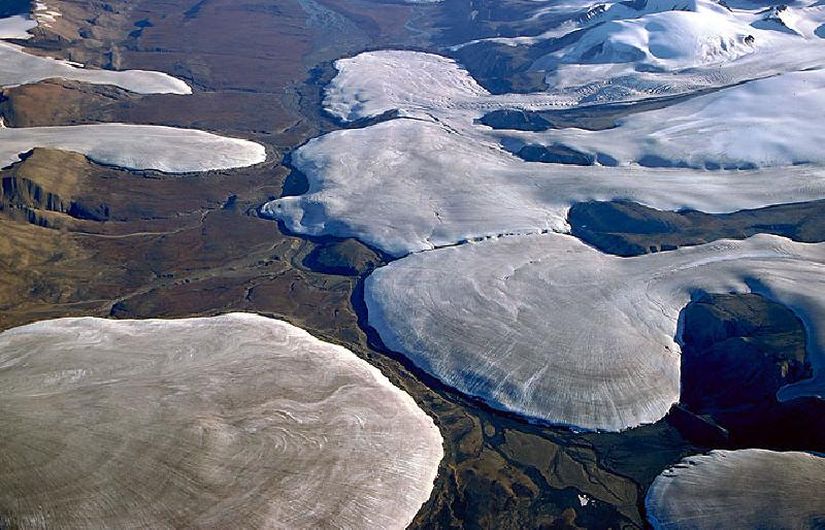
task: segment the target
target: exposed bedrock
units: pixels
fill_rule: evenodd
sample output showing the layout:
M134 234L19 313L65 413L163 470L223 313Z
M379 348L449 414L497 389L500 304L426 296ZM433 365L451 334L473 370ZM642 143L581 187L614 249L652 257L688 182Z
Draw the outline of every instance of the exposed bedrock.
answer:
M43 219L36 215L37 210L43 210L67 214L71 217L82 220L101 221L109 220L109 207L103 203L97 204L65 199L44 189L38 184L30 180L15 176L7 176L0 179L0 209L14 208L35 216L29 219ZM34 222L34 224L44 224L41 222Z
M685 408L721 429L725 447L757 447L775 449L820 450L825 446L825 401L815 398L802 398L780 403L776 396L780 388L812 377L812 370L806 350L805 328L801 320L787 308L754 294L718 295L705 295L687 305L682 314L683 327L682 338L681 392L680 402ZM688 437L695 434L688 428L683 430Z
M304 265L314 271L331 274L354 276L370 271L382 262L381 258L373 251L353 238L340 241L331 241L322 243L310 252L303 261Z
M585 166L593 165L596 161L596 156L580 152L562 145L554 145L527 144L514 151L514 154L523 160L529 162L534 162L566 164Z
M819 242L825 239L825 201L785 204L750 210L744 210L728 214L710 214L694 210L672 211L659 210L629 201L612 201L602 202L593 201L573 204L567 214L572 234L605 252L622 256L631 256L651 252L670 250L683 246L701 244L724 238L744 238L760 233L774 234L805 242Z

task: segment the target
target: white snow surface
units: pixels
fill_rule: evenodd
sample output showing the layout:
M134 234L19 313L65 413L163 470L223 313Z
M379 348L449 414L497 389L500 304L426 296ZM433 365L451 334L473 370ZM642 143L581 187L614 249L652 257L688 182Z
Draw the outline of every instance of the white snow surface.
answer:
M37 21L26 15L17 15L0 19L0 39L28 39L33 36L27 32L37 26Z
M754 51L754 47L745 43L746 38L754 33L753 28L731 16L729 11L715 3L701 2L698 9L679 11L667 10L625 20L611 20L587 30L579 40L560 53L561 63L587 64L592 63L625 63L630 62L672 70L708 64L729 62ZM615 6L606 12L610 14L617 10Z
M357 56L336 61L335 66L338 72L325 90L324 106L329 113L345 121L377 116L388 111L421 112L436 111L456 105L466 104L490 94L476 82L468 72L451 59L438 55L428 53L392 50L361 53Z
M457 243L469 239L504 234L567 230L566 217L570 204L587 200L631 199L659 209L694 208L715 214L785 202L798 202L825 197L825 177L820 169L803 166L746 171L699 171L688 169L586 167L529 163L518 159L484 137L464 135L442 123L410 119L397 119L362 129L336 131L311 141L293 155L292 163L306 174L310 184L308 194L277 199L263 207L262 213L284 221L289 230L301 234L356 237L395 256Z
M531 70L545 73L550 93L566 93L583 102L607 102L686 93L702 87L721 87L782 72L823 67L825 6L811 0L767 8L762 3L730 2L731 8L711 0L651 0L644 2L568 3L552 6L549 11L568 19L534 36L482 39L458 45L454 49L473 45L485 40L513 46L532 46L563 37L573 42L532 62Z
M99 163L137 170L155 170L171 173L178 173L225 169L250 166L266 160L265 148L260 144L247 140L225 137L198 130L156 126L111 123L105 124L54 127L0 128L0 166L8 166L19 160L19 155L37 147L51 148L81 153Z
M753 167L786 166L805 163L825 164L825 130L821 125L825 120L825 70L794 72L758 80L697 97L656 110L635 114L622 119L617 127L597 132L575 129L567 129L536 135L520 135L526 139L542 136L544 143L562 144L581 152L608 155L622 164L637 163L651 157L654 165L684 165L692 167Z
M646 502L648 520L656 530L713 530L721 528L780 528L790 530L806 530L819 527L825 519L825 458L805 452L778 452L756 449L746 449L737 451L717 450L707 454L688 457L656 478L648 492Z
M395 387L381 372L345 348L325 342L288 323L250 314L235 313L217 317L176 320L109 320L93 318L70 318L36 323L0 333L0 397L5 412L2 417L4 468L0 481L5 520L13 526L85 528L224 528L236 526L262 528L405 528L430 495L443 452L440 431L409 395Z
M44 2L36 1L34 7L34 16L37 20L38 24L46 27L50 27L51 23L55 22L57 18L62 16L61 13Z
M263 162L266 158L265 147L252 141L225 137L199 130L157 126L118 124L114 123L63 127L0 128L0 166L7 166L17 161L20 155L36 147L44 147L79 152L100 163L138 170L149 169L173 173L179 173L244 167ZM161 72L133 70L113 71L82 68L64 61L30 55L19 46L0 40L0 87L4 88L32 83L51 78L70 79L88 83L114 85L133 92L144 94L166 93L179 94L191 94L191 89L185 82ZM31 37L26 31L37 25L37 21L23 16L0 19L0 39ZM38 3L37 13L49 13L48 8Z
M574 103L565 96L548 94L491 95L452 60L430 54L404 51L368 52L336 63L339 72L326 94L325 105L335 115L347 121L376 116L395 110L403 117L360 129L336 131L313 140L295 152L292 163L306 175L311 186L307 195L278 199L264 206L263 213L281 220L294 232L315 235L354 236L395 256L476 238L511 233L532 233L547 230L565 231L565 214L570 204L579 200L627 198L660 209L692 208L717 213L825 197L822 146L825 136L822 127L825 73L821 70L792 73L746 83L695 97L669 107L628 115L616 128L595 132L571 128L543 132L495 131L474 122L486 112L502 108L546 109ZM530 144L562 144L584 152L608 155L627 167L613 168L527 163L502 149L504 139ZM745 171L707 171L703 168L749 168ZM636 167L640 160L646 165L675 167Z
M37 56L26 53L22 47L6 42L0 42L0 86L8 87L35 83L46 79L55 78L74 80L92 84L113 85L135 93L146 94L166 93L173 94L191 94L191 88L183 81L161 72L138 70L117 71L78 67L57 59Z
M780 389L779 399L823 394L823 300L823 246L796 244L780 238L756 237L740 243L725 242L653 256L625 259L606 256L567 236L534 234L565 231L568 207L577 201L627 199L660 209L690 208L716 213L825 198L825 159L822 154L825 68L825 6L798 3L775 13L735 5L730 10L707 0L680 2L665 0L645 3L638 9L616 2L563 30L581 30L579 40L536 61L534 69L549 72L550 89L532 94L491 95L454 61L433 54L388 50L363 53L340 61L323 103L331 114L346 122L393 113L400 116L372 126L336 131L310 141L292 154L292 163L308 177L309 190L301 196L280 198L261 209L297 234L355 237L396 257L414 253L375 272L367 281L368 318L389 348L402 353L447 384L500 408L539 420L586 429L619 430L659 420L679 396L679 349L675 342L678 314L696 290L758 292L789 306L806 322L816 366L814 379ZM597 115L602 104L676 95L687 96L658 110L629 110L613 128L596 132L571 128L534 132L493 130L476 122L487 112L504 109L550 112L577 106ZM504 149L531 144L559 145L594 155L599 166L527 163ZM532 45L542 39L531 38L509 44ZM491 241L440 248L485 238Z
M460 391L480 398L494 407L542 421L584 429L616 431L660 420L679 398L680 350L676 341L679 313L698 292L755 292L790 307L805 323L814 379L782 389L786 398L825 393L825 244L796 243L781 237L761 235L742 241L722 241L669 252L624 258L604 254L568 235L550 234L510 237L413 254L376 270L366 281L365 292L369 323L391 350L401 352L426 371Z
M47 57L37 56L26 52L23 47L7 42L0 42L0 87L10 87L35 83L46 79L57 78L73 80L93 84L112 85L140 94L191 94L192 90L185 82L165 73L153 71L133 70L118 71L87 68L69 62ZM31 16L25 15L12 16L0 19L0 39L28 39L33 36L27 32L38 26L38 22L47 26L61 14L41 2L36 2L34 11Z

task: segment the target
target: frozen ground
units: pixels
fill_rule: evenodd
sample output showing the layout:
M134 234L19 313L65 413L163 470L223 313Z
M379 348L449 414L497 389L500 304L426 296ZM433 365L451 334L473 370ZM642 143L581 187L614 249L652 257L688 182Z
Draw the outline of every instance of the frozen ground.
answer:
M680 350L677 342L679 313L696 293L756 292L789 307L807 324L809 357L815 372L814 380L783 388L782 396L824 395L825 386L825 244L805 244L763 234L743 241L722 241L676 251L625 258L603 254L570 236L552 235L509 237L414 254L376 270L364 284L369 322L389 348L402 353L447 384L502 409L535 419L587 429L620 430L659 420L679 398Z
M58 17L62 16L61 13L44 2L36 1L34 3L34 12L33 14L39 25L46 27L50 27L53 22L55 22Z
M825 458L803 452L777 452L754 449L733 451L713 451L709 454L689 457L657 477L647 494L646 503L648 519L656 530L697 530L725 528L779 528L791 530L804 530L821 527L825 518L825 501L822 493L825 486Z
M14 528L228 528L405 528L430 494L442 454L442 440L437 428L410 396L392 385L379 371L344 348L324 342L287 323L249 314L231 314L218 317L178 320L119 321L87 318L46 321L0 333L0 391L3 472L0 476L0 524Z

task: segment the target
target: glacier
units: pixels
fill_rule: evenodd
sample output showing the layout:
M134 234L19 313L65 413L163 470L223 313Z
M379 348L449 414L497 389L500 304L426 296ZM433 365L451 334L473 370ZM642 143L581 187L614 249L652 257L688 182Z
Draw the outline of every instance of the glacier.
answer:
M226 137L204 131L171 127L112 123L69 126L10 128L0 123L0 167L8 166L19 160L19 156L37 147L44 147L78 152L99 163L135 170L154 170L172 173L184 173L245 167L265 162L267 154L263 145L247 140ZM0 87L7 88L54 78L68 79L94 84L113 85L138 94L191 94L191 88L183 81L161 72L133 70L115 71L85 68L63 61L29 54L21 46L0 40ZM24 39L32 37L27 31L38 25L37 21L27 16L15 16L0 19L0 39Z
M0 165L7 166L19 160L19 155L38 147L64 150L80 153L98 163L136 170L153 170L170 173L181 173L235 168L253 165L267 160L264 146L252 141L226 137L198 130L159 126L104 123L100 124L69 126L14 128L0 128Z
M679 399L680 367L679 314L698 293L757 293L790 307L805 323L814 379L781 388L780 399L806 395L825 396L825 244L800 244L778 236L758 235L742 241L725 240L668 252L624 258L603 254L570 235L549 234L506 237L413 254L374 271L364 283L369 325L377 331L385 345L411 359L415 364L461 392L480 398L492 406L536 420L588 430L617 431L660 420Z
M778 528L803 530L818 527L825 518L825 506L821 494L825 486L825 458L819 455L801 452L779 452L756 449L718 450L702 455L688 457L656 478L646 496L647 518L655 530L709 530L721 528Z
M4 521L13 526L144 528L204 527L290 527L405 528L429 497L443 452L440 431L409 395L395 387L381 372L343 347L327 343L290 324L252 314L234 313L215 317L172 320L109 320L97 318L70 318L39 322L0 333L0 368L4 469L0 479L0 504Z

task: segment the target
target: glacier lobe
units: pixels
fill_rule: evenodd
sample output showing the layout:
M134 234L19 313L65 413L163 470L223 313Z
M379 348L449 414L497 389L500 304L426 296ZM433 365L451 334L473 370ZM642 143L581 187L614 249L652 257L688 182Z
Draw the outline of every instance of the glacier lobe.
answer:
M724 528L779 528L801 530L819 527L825 519L825 458L805 452L778 452L754 449L731 451L716 450L705 455L691 456L657 477L648 492L646 499L648 520L655 529L670 530L686 529L697 530Z
M369 324L378 331L386 346L409 357L416 364L458 390L483 399L492 406L543 421L582 428L614 431L658 421L679 398L680 350L677 341L679 313L695 293L706 292L755 292L789 306L805 322L809 337L809 352L815 378L782 389L780 397L790 398L802 395L824 395L825 386L825 244L804 244L773 236L756 236L743 241L722 241L676 251L625 258L603 254L568 235L507 237L410 255L375 271L364 284Z
M4 470L0 477L0 521L13 527L96 528L350 527L405 528L430 494L442 454L442 439L436 427L409 395L393 386L378 370L342 347L326 343L287 323L249 314L236 313L212 318L131 321L78 318L47 321L0 332L0 391Z

